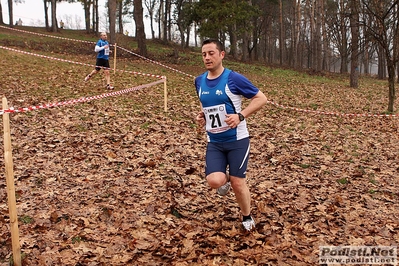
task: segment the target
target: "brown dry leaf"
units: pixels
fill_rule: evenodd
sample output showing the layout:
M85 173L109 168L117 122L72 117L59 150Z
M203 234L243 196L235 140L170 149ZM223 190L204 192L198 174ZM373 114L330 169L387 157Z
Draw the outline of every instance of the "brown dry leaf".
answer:
M253 150L249 161L248 181L252 197L253 214L257 223L257 231L247 234L242 230L239 211L232 192L225 197L219 197L207 185L204 174L204 159L206 144L204 132L195 125L194 118L199 107L192 80L144 61L129 57L118 62L138 71L167 75L169 95L168 112L163 111L163 86L156 86L114 97L83 103L11 115L12 141L21 248L26 255L23 265L274 265L317 265L318 245L393 245L398 242L399 181L398 124L395 119L363 117L352 118L329 116L284 110L268 105L248 120ZM104 93L100 76L87 83L80 82L88 67L61 63L0 50L0 61L6 66L0 73L3 95L7 96L10 106L23 107L60 100L72 99ZM352 90L343 85L342 79L324 77L331 86L325 86L317 79L309 81L306 75L290 76L292 82L283 81L266 69L247 76L275 102L309 108L316 104L322 109L339 112L362 113L366 105L372 113L382 113L385 109L384 86L365 83L377 80L365 80L363 88ZM7 263L12 251L5 178L0 178L0 264ZM116 90L152 82L153 78L119 74L114 77ZM202 66L177 66L194 75L204 72ZM92 55L69 55L75 61L92 62ZM75 47L77 51L88 51L84 43ZM60 47L69 50L65 41ZM293 84L300 86L300 90L293 88ZM249 72L247 66L240 70Z

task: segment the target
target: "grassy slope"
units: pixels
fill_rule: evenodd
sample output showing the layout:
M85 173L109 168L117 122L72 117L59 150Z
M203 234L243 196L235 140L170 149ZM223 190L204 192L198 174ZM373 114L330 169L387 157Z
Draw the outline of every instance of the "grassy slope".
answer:
M190 77L121 52L118 56L117 68L128 71L111 74L117 91L157 80L143 75L133 75L131 71L167 76L169 112L163 113L163 86L159 85L116 97L107 97L91 102L11 115L14 163L20 222L20 232L25 265L211 265L317 265L318 245L392 245L398 242L398 181L398 119L387 118L341 117L284 110L269 104L260 112L248 120L252 138L252 155L248 172L258 230L250 235L241 232L238 212L232 192L227 198L219 198L205 184L203 170L205 138L192 119L199 107ZM226 60L225 65L248 76L273 102L309 110L329 111L335 113L384 113L387 106L386 82L362 77L360 89L349 89L347 78L342 76L313 76L288 70L243 64ZM102 76L95 77L88 83L81 82L91 67L45 59L0 49L1 71L1 95L6 96L11 107L26 107L105 93ZM0 45L39 54L90 64L95 64L91 45L42 37L0 29ZM203 71L200 56L195 50L179 50L179 58L172 56L174 48L154 42L149 42L150 58L194 76ZM3 177L0 181L0 261L6 266L11 254L11 248L6 201L6 185ZM64 31L57 36L95 41L97 37L74 31ZM134 40L118 36L118 44L128 49L136 49ZM21 27L26 30L46 33L42 29Z

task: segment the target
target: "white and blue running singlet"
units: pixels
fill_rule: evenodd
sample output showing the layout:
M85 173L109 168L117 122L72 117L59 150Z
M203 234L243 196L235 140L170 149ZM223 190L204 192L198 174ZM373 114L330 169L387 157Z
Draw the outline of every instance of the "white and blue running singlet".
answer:
M109 51L110 51L109 47L107 48L102 50L98 52L97 57L97 58L101 58L104 59L109 60ZM100 39L96 44L96 46L102 47L106 45L109 45L108 41Z
M244 138L249 137L246 120L242 121L236 128L230 128L225 121L227 114L235 114L241 112L242 96L249 99L254 97L258 93L259 89L252 84L247 78L240 74L225 68L223 72L218 78L211 80L207 78L208 71L199 76L195 80L195 84L198 96L202 105L205 116L206 124L206 129L208 138L208 142L230 142L239 140Z

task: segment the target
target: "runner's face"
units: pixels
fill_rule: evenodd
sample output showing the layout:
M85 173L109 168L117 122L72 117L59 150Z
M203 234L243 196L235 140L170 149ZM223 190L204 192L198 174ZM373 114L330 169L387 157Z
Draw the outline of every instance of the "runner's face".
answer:
M107 34L101 34L101 38L102 40L106 40L107 38Z
M214 70L218 69L222 65L222 61L224 57L225 53L224 51L219 51L217 48L216 44L212 43L207 44L203 45L202 50L202 56L204 64L207 70L211 71Z

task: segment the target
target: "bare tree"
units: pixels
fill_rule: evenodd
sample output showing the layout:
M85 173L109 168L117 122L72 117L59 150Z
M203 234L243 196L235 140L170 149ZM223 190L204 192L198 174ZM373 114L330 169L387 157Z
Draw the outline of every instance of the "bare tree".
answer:
M92 11L92 20L93 30L95 33L99 33L99 17L98 4L98 0L93 0ZM86 31L87 29L87 23L86 25ZM90 15L89 11L88 14L89 15ZM90 27L90 25L88 26ZM90 28L88 29L90 30Z
M164 28L162 25L162 24L164 21L164 11L165 13L164 6L164 0L158 0L160 1L158 10L157 15L158 25L159 39L162 39L164 36L164 32L163 34Z
M147 55L146 39L145 32L143 17L143 11L142 0L134 0L134 18L136 26L136 36L138 44L139 51L142 56L146 57Z
M322 8L323 6L324 0L318 0L314 2L315 8L315 24L314 39L313 44L314 42L314 54L315 54L313 66L317 71L321 71L322 69L323 54L322 39L322 20L323 12Z
M350 0L350 4L349 2L351 14L350 17L351 38L351 62L350 83L350 87L354 88L358 88L359 84L359 5L358 0Z
M299 53L300 34L301 22L301 4L300 0L293 0L293 9L292 16L293 14L292 33L292 40L293 38L292 47L292 65L294 68L298 68L300 66Z
M9 23L10 27L13 27L14 24L12 23L14 23L13 18L13 0L8 0L8 4L9 18Z
M117 15L118 19L118 31L119 33L123 33L124 32L123 27L124 29L123 24L123 1L121 0L117 0L117 9L118 17Z
M361 0L369 17L373 20L373 26L367 30L369 30L370 34L379 45L380 49L379 58L385 58L386 65L388 70L389 93L388 112L394 112L395 88L395 76L396 72L395 69L398 62L399 28L399 0L393 1L365 0Z
M167 42L168 40L168 36L169 36L168 32L169 16L169 6L170 0L164 0L164 6L163 11L164 9L163 18L161 18L163 23L163 35L162 37L164 42Z
M150 24L151 34L152 39L155 39L155 35L153 22L155 18L155 10L156 4L160 1L158 0L145 0L144 3L147 9L149 16L150 20Z
M57 25L56 12L56 2L58 1L54 0L51 0L51 12L52 20L52 24L51 28L52 32L57 32L58 24Z
M2 10L2 6L0 2L0 24L4 24L3 15Z
M115 43L116 41L116 31L115 33L116 27L116 8L117 4L116 1L118 0L109 0L108 3L109 22L109 42L111 43Z
M323 51L323 55L322 69L326 71L329 71L330 61L332 52L331 51L330 43L328 38L326 20L326 1L322 1L321 10L321 19L320 17L321 23L322 37Z
M45 21L45 26L47 31L51 30L50 29L49 23L48 10L48 4L47 0L43 0L44 9Z
M92 0L78 0L83 6L85 18L85 28L87 33L89 33L91 32L90 13L90 9L92 5ZM98 7L98 0L94 0L94 2L95 4L96 2Z
M283 13L283 5L282 0L279 0L279 40L279 47L280 61L280 65L282 65L284 64L285 54L285 36L284 32Z

